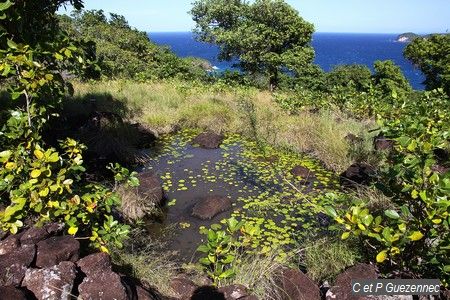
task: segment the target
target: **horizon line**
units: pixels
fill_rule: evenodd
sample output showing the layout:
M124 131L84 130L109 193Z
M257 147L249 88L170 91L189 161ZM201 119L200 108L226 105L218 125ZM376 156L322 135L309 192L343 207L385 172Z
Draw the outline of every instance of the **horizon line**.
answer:
M414 33L419 35L436 34L445 34L449 32L416 32L412 31L396 32L360 32L340 31L317 31L312 34L319 33L324 33L329 34L327 33L344 34L396 34L398 35L408 33ZM192 33L192 30L177 30L157 31L148 31L144 30L144 32L149 33Z

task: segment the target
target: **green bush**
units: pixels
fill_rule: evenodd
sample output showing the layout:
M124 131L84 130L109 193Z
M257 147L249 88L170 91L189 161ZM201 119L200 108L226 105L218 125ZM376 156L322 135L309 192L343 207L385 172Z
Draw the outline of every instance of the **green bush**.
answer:
M42 139L43 128L49 119L57 115L57 108L63 96L71 88L61 77L62 70L75 71L85 68L84 52L79 48L57 27L54 14L58 6L51 0L39 6L46 14L35 14L34 5L28 6L32 1L19 2L15 4L8 1L0 5L2 25L0 29L0 76L9 93L9 105L0 110L0 210L0 229L16 234L26 220L41 225L46 222L63 222L69 234L89 238L93 246L107 252L109 242L121 247L121 242L128 232L128 226L121 224L112 217L112 210L120 200L114 192L102 185L85 182L82 156L83 146L74 140L69 138L59 142L59 149L48 147ZM116 166L116 180L126 180L129 184L137 184L135 174ZM19 17L33 18L30 23L42 23L38 31L27 31L26 27L15 27L23 20Z
M386 157L381 169L377 187L392 198L395 207L379 211L370 211L366 202L354 198L350 208L336 210L328 206L327 211L345 231L342 235L343 240L355 234L371 246L376 255L376 261L388 271L393 265L397 269L407 270L425 278L438 275L445 285L449 285L450 262L450 165L448 156L450 131L450 100L441 89L424 93L420 102L405 102L401 111L393 116L387 115L379 121L382 134L395 142L395 147Z
M108 78L130 78L140 80L177 77L205 79L208 66L197 60L179 58L167 48L158 46L151 42L146 33L132 28L122 16L112 13L108 19L102 10L90 10L86 11L75 11L72 16L59 16L60 23L63 29L71 33L72 37L86 44L90 43L102 75Z

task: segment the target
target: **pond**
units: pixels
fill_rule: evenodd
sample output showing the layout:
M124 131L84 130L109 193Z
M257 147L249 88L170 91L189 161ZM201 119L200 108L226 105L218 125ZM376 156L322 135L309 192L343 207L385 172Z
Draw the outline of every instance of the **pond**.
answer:
M261 253L267 252L277 246L293 247L305 238L318 231L325 218L316 207L321 202L324 194L338 187L338 177L332 172L325 169L320 162L309 156L275 149L269 146L262 146L239 135L228 135L218 149L203 149L191 142L199 132L195 130L184 130L175 134L163 136L158 140L149 162L142 171L152 170L161 178L167 202L164 208L164 216L161 222L148 224L151 233L168 241L168 250L176 252L183 261L189 262L195 258L197 246L202 242L203 236L199 233L199 229L221 221L231 216L249 223L258 225L261 229L257 241L251 246ZM211 219L203 220L193 215L193 209L197 203L208 197L214 199L229 199L233 206L229 209L216 215Z

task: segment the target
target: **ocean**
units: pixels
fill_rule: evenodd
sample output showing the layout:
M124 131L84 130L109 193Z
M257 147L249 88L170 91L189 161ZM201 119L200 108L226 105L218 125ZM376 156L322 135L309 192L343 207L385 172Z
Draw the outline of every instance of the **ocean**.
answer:
M405 43L396 42L397 34L367 34L335 33L314 33L312 44L316 52L315 63L321 66L326 71L330 71L334 66L344 64L361 64L366 65L373 70L373 63L377 60L391 60L400 66L406 77L410 82L414 89L422 90L424 77L422 73L403 57L403 51L407 44ZM150 39L157 44L169 46L178 56L182 57L193 56L202 58L210 61L212 65L221 70L232 69L231 62L222 62L217 60L218 48L213 45L197 42L191 32L155 32L149 34Z

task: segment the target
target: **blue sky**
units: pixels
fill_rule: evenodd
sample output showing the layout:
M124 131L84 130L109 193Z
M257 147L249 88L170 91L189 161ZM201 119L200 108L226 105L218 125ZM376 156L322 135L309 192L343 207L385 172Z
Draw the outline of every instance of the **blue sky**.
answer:
M418 33L444 32L450 29L450 0L374 0L370 1L358 0L286 0L298 10L303 18L315 24L316 32L349 32L372 33L399 33L411 31ZM130 0L126 1L112 0L85 0L85 9L102 9L106 12L114 12L125 16L131 25L141 30L154 32L169 31L188 31L192 29L194 24L188 12L191 6L192 0Z

